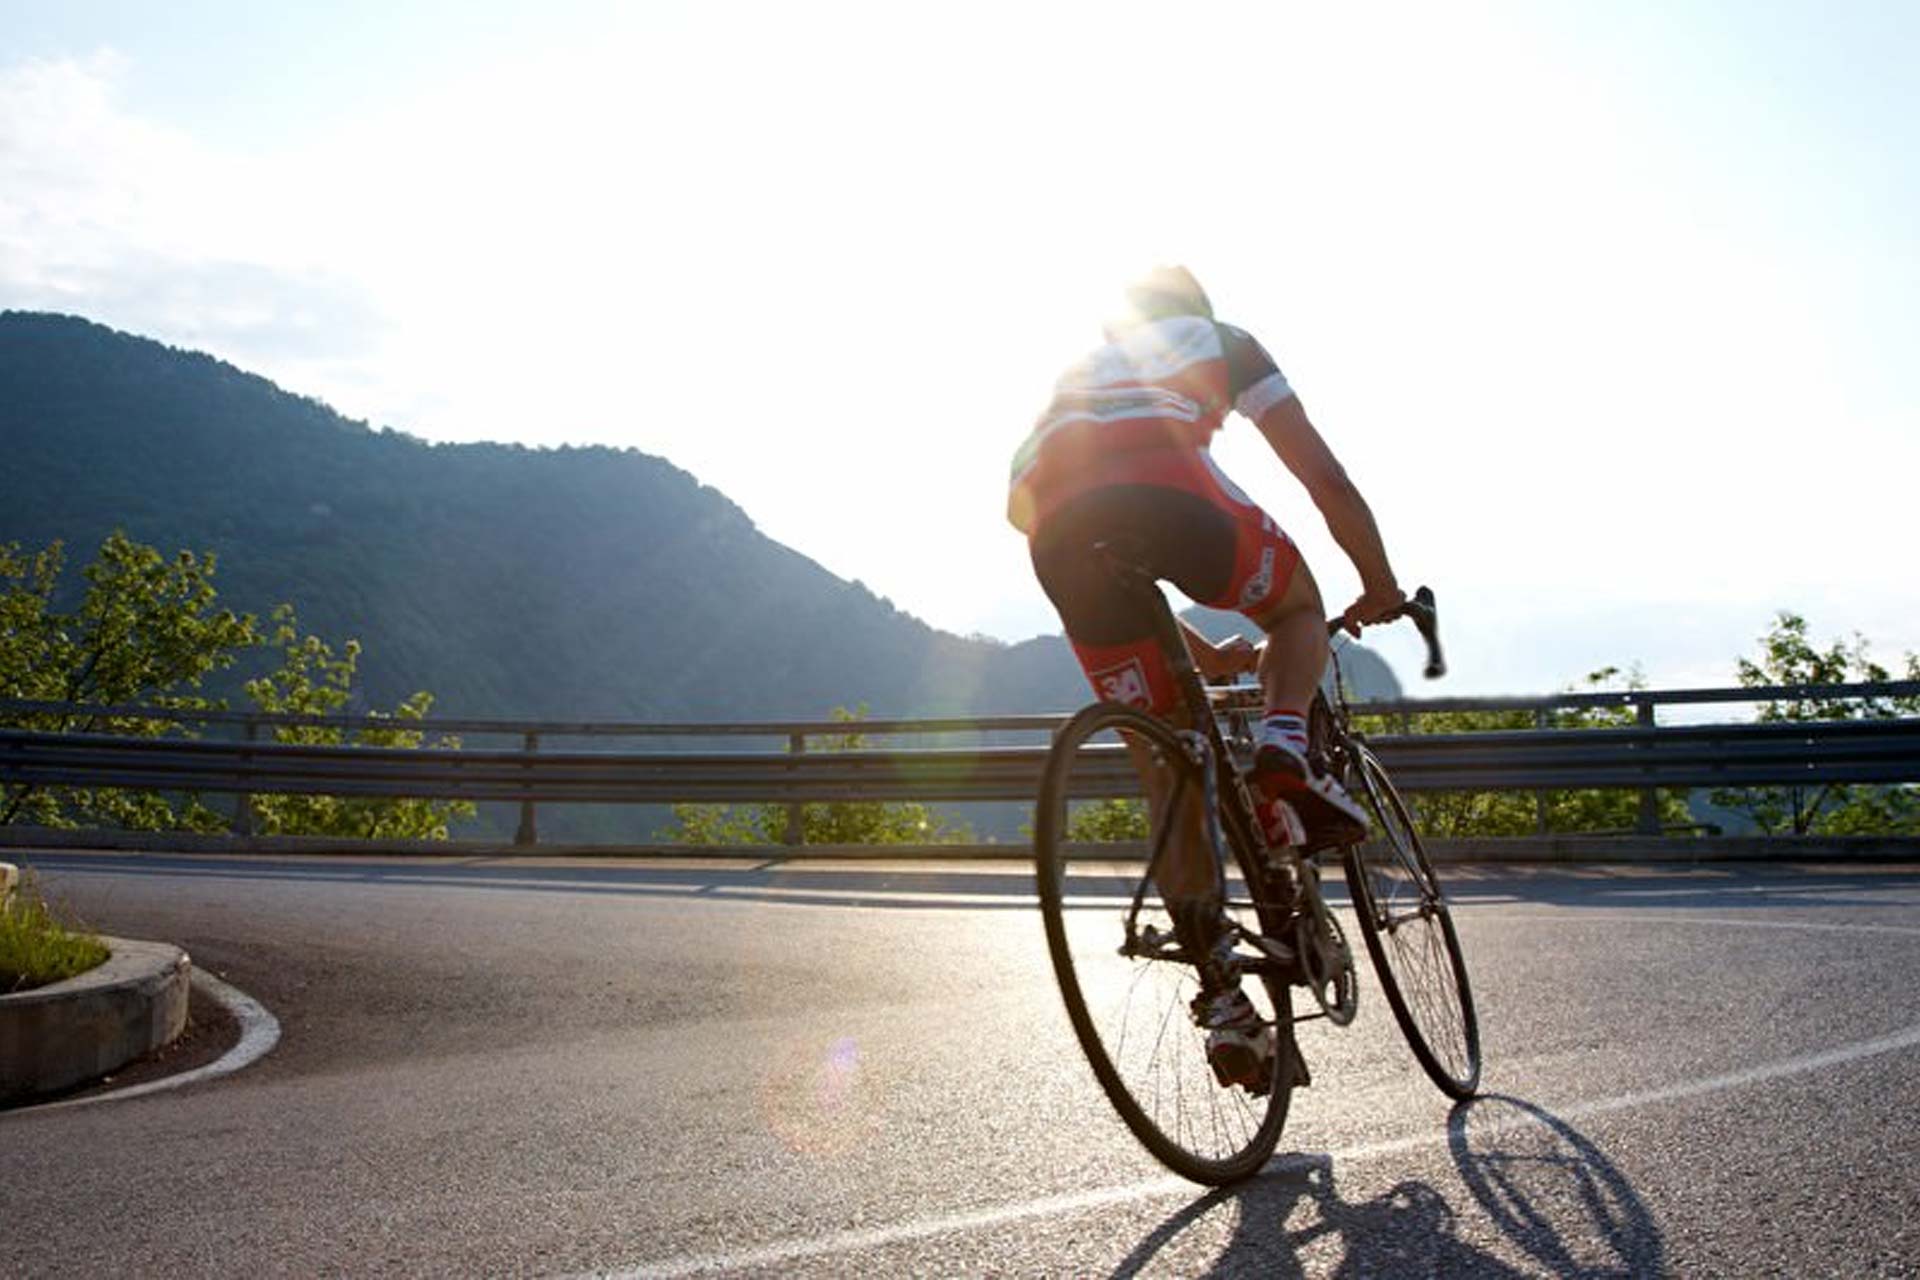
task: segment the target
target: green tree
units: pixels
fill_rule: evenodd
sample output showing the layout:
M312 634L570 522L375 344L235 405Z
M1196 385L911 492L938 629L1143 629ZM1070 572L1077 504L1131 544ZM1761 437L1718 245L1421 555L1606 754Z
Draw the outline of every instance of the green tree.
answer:
M314 834L376 839L446 839L451 821L473 816L476 807L470 802L415 798L343 797L309 794L252 796L253 828L262 834ZM261 712L316 717L339 715L351 701L361 647L357 640L347 640L338 655L320 636L300 634L292 606L283 604L273 611L271 644L282 653L282 665L270 675L246 682L248 698ZM275 728L275 741L303 745L359 745L387 748L418 748L429 743L418 725L431 707L431 694L421 690L398 704L392 713L370 712L370 718L393 721L392 727L347 729L328 725L288 725ZM445 734L430 744L437 748L458 749L460 741Z
M204 682L263 644L280 649L281 667L246 686L258 709L304 715L337 712L350 698L360 647L350 640L340 656L316 636L299 637L290 605L274 611L272 635L263 635L255 617L219 607L213 555L181 551L171 559L117 531L108 536L83 573L87 586L76 608L66 613L54 607L66 557L59 541L29 555L16 544L0 544L0 698L63 703L73 708L9 716L20 727L42 731L146 737L197 736L189 726L106 711L114 706L199 710L225 707L202 692ZM105 788L12 787L0 794L0 825L19 821L52 826L111 826L131 829L216 831L228 821L194 796ZM470 814L473 806L412 800L261 797L256 810L261 831L285 833L444 836L448 819ZM405 723L422 719L432 699L420 692L393 711L394 727L361 731L352 740L375 746L420 746L425 734ZM302 726L277 731L281 741L344 742L341 730Z
M927 806L916 802L834 801L804 804L801 808L802 837L805 844L871 845L967 842L973 835L963 824L951 824ZM673 823L661 833L666 840L686 845L777 844L786 839L789 809L781 803L741 805L679 804L672 807ZM854 731L817 738L819 751L856 751L866 748L866 736ZM837 706L830 711L833 722L852 724L866 717L865 705L853 710Z
M1710 793L1714 804L1746 814L1767 834L1912 834L1920 832L1920 785L1832 785L1725 788ZM1781 611L1760 641L1759 661L1738 658L1736 676L1743 687L1798 685L1817 687L1891 680L1890 672L1868 656L1869 642L1857 632L1850 641L1836 640L1822 650L1809 639L1806 619L1790 611ZM1910 695L1854 699L1809 692L1800 697L1764 701L1756 716L1760 722L1840 721L1920 715L1920 697ZM1920 680L1920 655L1908 653L1905 660L1905 679Z
M1638 822L1639 792L1619 789L1581 789L1535 793L1515 791L1475 792L1422 792L1405 797L1419 820L1422 833L1431 838L1467 838L1532 835L1544 827L1550 834L1632 830ZM1370 733L1446 734L1529 730L1542 727L1565 730L1625 728L1635 725L1635 709L1627 705L1552 710L1543 722L1529 709L1441 712L1404 717L1357 717L1357 726ZM1628 692L1646 687L1641 673L1609 665L1586 675L1585 679L1564 689L1565 693ZM1662 826L1685 825L1689 820L1685 791L1662 790L1656 799Z
M238 653L257 641L254 618L217 607L214 555L182 551L170 560L116 531L104 540L94 561L82 571L88 587L71 613L55 610L54 597L66 561L59 541L32 555L23 555L17 543L0 547L0 697L87 705L204 709L218 705L199 692L207 675L231 667ZM140 829L216 829L225 821L191 795L172 799L156 793L105 789L9 787L0 799L0 825L22 820L48 825L106 825ZM182 725L86 710L29 714L18 719L22 727L52 732L152 737L188 734Z

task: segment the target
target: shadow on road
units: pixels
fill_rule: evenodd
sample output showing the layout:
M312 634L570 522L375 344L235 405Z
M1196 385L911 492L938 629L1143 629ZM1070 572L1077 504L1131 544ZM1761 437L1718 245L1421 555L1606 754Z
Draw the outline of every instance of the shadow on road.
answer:
M21 851L12 858L52 873L221 878L266 881L433 885L479 889L744 900L802 906L851 906L902 909L1031 910L1036 900L1032 869L1022 860L948 867L927 863L878 867L771 860L746 865L662 865L638 861L551 864L497 857L392 860L46 853ZM1465 909L1480 903L1526 903L1575 908L1712 909L1885 905L1888 890L1920 890L1920 873L1908 868L1830 873L1812 868L1750 865L1643 868L1450 866L1443 869L1449 895ZM1082 876L1068 886L1075 897L1131 893L1132 879ZM1329 897L1337 904L1345 900L1338 873L1330 866Z
M1447 1194L1424 1181L1407 1179L1365 1202L1348 1202L1339 1191L1333 1157L1300 1157L1284 1161L1248 1183L1207 1193L1179 1210L1147 1235L1110 1274L1117 1280L1169 1270L1162 1256L1198 1224L1217 1213L1235 1213L1232 1239L1203 1270L1184 1258L1170 1269L1209 1276L1268 1276L1461 1275L1505 1277L1540 1274L1591 1279L1662 1274L1665 1250L1659 1227L1623 1175L1589 1139L1547 1111L1516 1098L1487 1097L1456 1108L1449 1121L1449 1149L1466 1192Z
M73 854L22 851L9 856L48 874L91 874L345 884L437 885L473 889L752 901L800 906L851 906L907 909L1032 910L1036 899L1030 865L1015 860L986 869L816 867L773 861L747 866L666 866L643 863L543 865L486 857L381 861L149 855Z
M1533 1259L1557 1276L1594 1277L1658 1275L1664 1272L1664 1242L1651 1213L1616 1166L1582 1132L1537 1105L1510 1096L1488 1095L1454 1108L1449 1120L1449 1149L1461 1177L1485 1217Z
M1497 1277L1525 1275L1459 1236L1457 1211L1430 1184L1407 1179L1376 1198L1355 1205L1344 1200L1336 1187L1334 1161L1326 1156L1284 1165L1242 1186L1212 1191L1179 1211L1154 1230L1110 1273L1117 1280L1167 1271L1212 1276L1303 1277L1309 1275L1467 1275ZM1207 1268L1196 1271L1188 1260L1172 1269L1157 1263L1159 1255L1196 1224L1217 1211L1237 1211L1233 1237Z

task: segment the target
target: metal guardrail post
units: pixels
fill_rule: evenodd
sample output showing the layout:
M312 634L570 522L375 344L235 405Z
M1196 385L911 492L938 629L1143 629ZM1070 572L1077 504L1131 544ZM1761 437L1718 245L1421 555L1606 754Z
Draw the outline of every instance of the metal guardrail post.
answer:
M1535 790L1534 795L1536 814L1536 834L1544 838L1549 833L1549 801L1547 792ZM1542 707L1535 710L1535 729L1545 730L1551 727L1551 715L1549 709Z
M254 833L253 795L249 790L238 795L230 825L233 835L250 838ZM258 721L250 719L244 723L243 737L244 743L251 744L257 741L260 726ZM241 767L243 771L252 759L250 752L243 750L240 757Z
M538 843L535 800L523 799L520 806L519 821L514 840L515 846L532 846ZM537 753L541 736L537 733L527 732L523 739L524 750L530 756Z
M1639 807L1635 833L1642 835L1655 836L1662 834L1657 788L1646 787L1639 790ZM1641 728L1650 730L1655 728L1655 704L1644 700L1637 703L1637 722Z
M804 823L804 808L802 803L798 801L787 804L787 819L783 842L791 847L805 844ZM796 755L805 753L805 734L797 732L789 735L789 753Z

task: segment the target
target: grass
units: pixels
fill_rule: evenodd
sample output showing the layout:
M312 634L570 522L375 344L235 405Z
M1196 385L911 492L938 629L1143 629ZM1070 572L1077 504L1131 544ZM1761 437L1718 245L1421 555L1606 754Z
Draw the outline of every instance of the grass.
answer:
M106 961L110 951L99 939L63 926L28 880L0 908L0 995L27 990L82 973Z

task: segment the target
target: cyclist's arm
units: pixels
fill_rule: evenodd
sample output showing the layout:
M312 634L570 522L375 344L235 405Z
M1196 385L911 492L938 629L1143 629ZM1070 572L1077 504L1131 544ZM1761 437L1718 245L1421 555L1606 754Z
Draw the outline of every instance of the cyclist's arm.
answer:
M1362 580L1362 596L1345 616L1367 621L1404 602L1371 509L1307 416L1298 396L1289 395L1261 413L1255 423L1284 465L1299 479L1321 512L1334 539L1351 560Z

